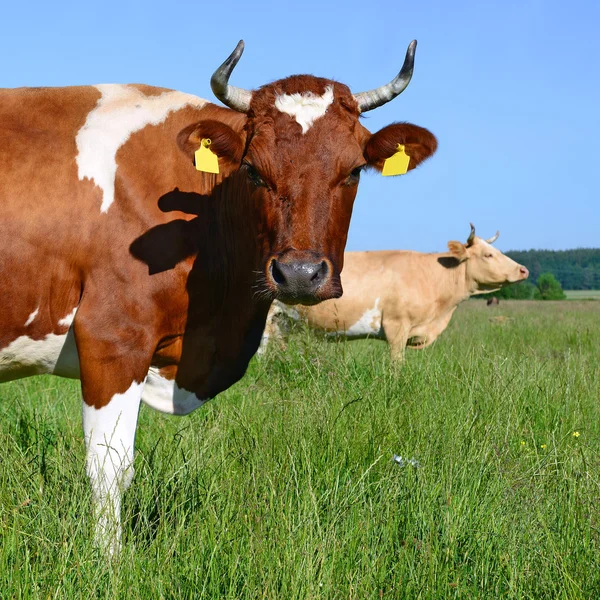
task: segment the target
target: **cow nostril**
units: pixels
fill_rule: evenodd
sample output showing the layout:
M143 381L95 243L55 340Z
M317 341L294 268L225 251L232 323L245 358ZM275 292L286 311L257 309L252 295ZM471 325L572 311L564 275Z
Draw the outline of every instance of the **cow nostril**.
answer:
M276 260L272 260L270 266L273 279L277 285L281 285L286 282L286 278L278 265Z
M315 271L311 278L311 282L318 283L327 277L328 271L328 266L326 261L322 261L318 268Z

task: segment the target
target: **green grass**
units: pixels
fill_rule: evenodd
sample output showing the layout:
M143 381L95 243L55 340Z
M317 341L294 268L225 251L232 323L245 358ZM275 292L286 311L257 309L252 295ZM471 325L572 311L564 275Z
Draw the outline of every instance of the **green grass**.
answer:
M183 418L167 417L143 408L138 432L135 481L124 500L125 543L119 562L107 563L93 548L77 382L43 377L0 386L0 598L145 598L307 599L312 598L600 598L600 343L600 304L593 302L504 302L493 310L475 301L461 306L447 330L430 350L410 351L400 371L390 364L384 342L335 343L318 340L302 329L293 335L286 353L271 352L263 362L253 361L245 380L192 415ZM420 467L401 467L391 460L394 453L420 461Z
M590 300L588 299L600 300L600 290L564 290L568 300Z

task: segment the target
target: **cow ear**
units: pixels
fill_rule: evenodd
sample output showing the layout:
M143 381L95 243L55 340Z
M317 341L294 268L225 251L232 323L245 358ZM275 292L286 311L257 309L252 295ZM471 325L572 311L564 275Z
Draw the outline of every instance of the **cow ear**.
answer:
M195 152L201 147L203 139L211 139L210 151L218 156L220 165L239 166L243 153L244 143L241 136L226 124L213 120L204 120L186 127L177 136L178 147L189 157L190 162L194 164Z
M463 243L456 241L448 241L448 248L452 255L460 261L462 262L468 258L468 252L466 247Z
M410 159L407 171L415 168L422 162L434 154L437 148L437 138L429 131L421 127L407 123L394 123L371 135L365 149L365 157L369 165L381 172L385 160L395 154L399 144L404 145L404 150Z

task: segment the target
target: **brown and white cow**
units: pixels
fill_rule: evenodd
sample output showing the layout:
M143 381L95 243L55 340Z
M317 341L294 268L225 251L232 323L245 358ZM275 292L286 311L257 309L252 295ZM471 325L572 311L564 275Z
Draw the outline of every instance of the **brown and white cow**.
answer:
M243 51L242 41L211 78L211 88L228 109L184 93L142 85L105 85L65 88L8 89L0 91L0 273L2 300L0 315L0 381L46 373L81 379L87 470L94 493L98 541L111 551L118 548L120 535L120 494L131 483L135 432L140 401L169 414L187 414L240 379L259 344L271 300L311 304L342 295L340 275L351 213L361 171L367 166L379 170L400 143L405 145L412 169L435 152L437 140L427 129L399 122L372 134L358 121L361 114L393 99L406 88L412 75L416 41L410 44L401 73L390 83L371 91L353 95L345 84L304 74L279 80L251 92L229 85L229 78ZM200 172L194 166L195 153L207 139L218 158L219 174Z
M277 320L281 315L306 321L311 328L351 339L370 337L388 341L392 358L402 360L405 347L426 348L445 330L458 304L472 296L496 290L506 285L526 279L529 274L527 268L518 264L491 245L499 234L487 240L477 237L471 224L471 232L466 244L456 241L448 242L449 253L429 254L407 251L346 252L343 278L344 296L310 307L290 307L275 301L270 311L260 351L264 352L270 338L282 338L283 334Z

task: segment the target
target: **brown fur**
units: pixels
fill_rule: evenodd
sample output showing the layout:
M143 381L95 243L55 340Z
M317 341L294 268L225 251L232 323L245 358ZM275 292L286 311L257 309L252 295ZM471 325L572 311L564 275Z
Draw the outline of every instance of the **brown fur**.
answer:
M388 126L371 136L367 145L365 153L368 162L380 172L383 168L383 162L397 151L398 144L404 144L406 153L410 158L408 170L412 170L422 162L435 153L437 146L437 140L428 130L408 123L396 123Z
M350 176L354 169L370 163L378 169L384 147L405 142L411 153L411 169L435 151L435 138L424 129L404 124L392 126L373 136L359 123L356 103L345 85L309 76L294 76L256 90L248 116L207 103L203 108L186 107L171 113L160 125L149 125L131 135L116 154L115 200L105 215L100 212L101 194L94 181L78 179L75 137L101 95L93 88L0 91L0 201L2 205L0 268L4 308L0 313L0 350L21 335L41 340L51 332L66 333L58 321L78 306L73 326L80 362L84 402L100 408L136 381L142 381L151 365L160 368L162 374L201 398L211 398L240 379L259 343L269 306L278 291L267 269L273 257L285 260L308 258L330 264L331 278L318 290L315 301L339 296L345 244L358 182ZM335 101L304 135L294 119L273 107L276 94L312 91L322 95L326 85L334 85ZM203 137L209 137L220 162L219 175L197 172L192 157ZM152 97L165 90L139 85L135 88ZM0 373L4 380L36 373L32 371ZM242 162L251 165L266 185L258 185ZM28 328L23 325L39 303L39 316Z
M241 160L244 148L244 139L230 127L224 123L214 120L204 120L193 124L185 128L178 134L177 139L178 144L182 151L190 157L190 160L194 160L194 156L201 144L203 139L207 139L211 140L210 151L217 155L221 161L221 165L223 168L223 162L227 162L232 168L237 169Z

